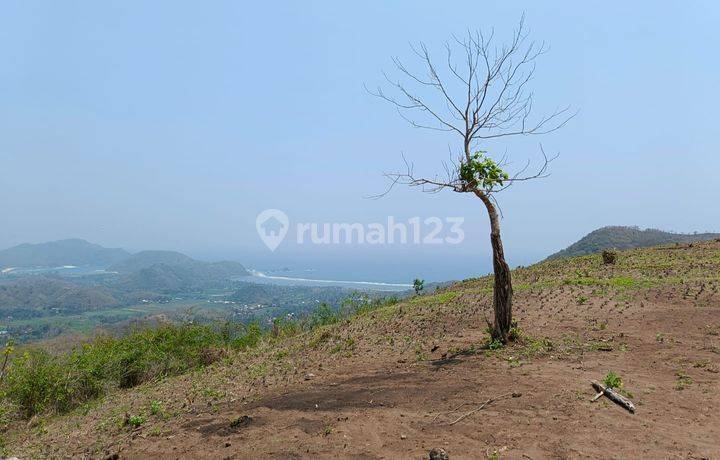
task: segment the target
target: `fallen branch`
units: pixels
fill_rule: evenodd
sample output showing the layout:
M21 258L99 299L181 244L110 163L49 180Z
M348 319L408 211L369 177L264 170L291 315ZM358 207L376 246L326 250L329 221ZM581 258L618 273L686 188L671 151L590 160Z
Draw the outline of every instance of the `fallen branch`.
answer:
M451 414L456 411L460 409L462 407L469 404L473 404L470 402L463 402L452 410L444 412L439 412L435 415L431 421L431 423L434 423L440 415L447 414Z
M461 416L448 425L453 425L459 422L469 416L481 410L485 407L491 403L504 398L509 397L507 396L518 397L522 395L520 393L510 392L497 397L491 398L487 400L479 406L471 411Z
M610 387L606 387L600 383L592 379L591 384L598 393L593 399L594 402L600 397L604 395L605 396L612 401L627 410L631 413L635 414L635 407L633 403L627 398L615 391Z

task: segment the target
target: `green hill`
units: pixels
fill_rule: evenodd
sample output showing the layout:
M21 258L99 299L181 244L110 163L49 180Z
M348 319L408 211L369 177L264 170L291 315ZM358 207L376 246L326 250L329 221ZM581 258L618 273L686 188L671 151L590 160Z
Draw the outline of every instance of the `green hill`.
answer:
M31 277L11 280L0 282L0 318L9 315L16 317L30 317L47 314L55 310L62 310L66 313L71 312L78 312L112 307L121 303L110 290L102 286L84 286L64 280L44 277Z
M192 289L204 283L249 275L243 264L228 261L216 262L204 262L193 259L181 253L170 251L142 251L108 268L108 271L113 271L127 276L123 277L123 283L135 289L146 289L167 292L177 291L187 288Z
M585 255L600 252L605 249L616 249L623 250L656 246L665 244L686 243L711 240L720 237L720 233L683 234L667 232L655 229L641 229L637 227L621 226L608 226L593 231L569 247L551 255L547 259L557 259Z
M190 266L195 263L195 260L181 253L172 251L148 250L134 254L123 260L110 266L107 271L114 271L120 273L131 273L146 269L158 264Z
M66 265L87 266L107 266L118 262L130 256L128 252L122 249L112 249L93 244L81 239L69 239L36 244L23 244L4 250L0 250L0 268L17 267L54 267Z

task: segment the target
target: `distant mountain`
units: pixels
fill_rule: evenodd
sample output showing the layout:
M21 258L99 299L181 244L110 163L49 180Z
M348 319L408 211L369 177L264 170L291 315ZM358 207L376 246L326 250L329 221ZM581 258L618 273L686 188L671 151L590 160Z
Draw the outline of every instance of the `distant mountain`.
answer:
M22 268L27 267L55 267L67 265L84 266L107 266L128 258L131 254L122 249L110 249L79 239L68 239L38 244L23 244L4 250L0 250L0 269L12 267Z
M173 265L191 265L197 262L193 259L181 253L172 251L149 250L140 252L130 256L129 257L110 266L107 271L115 271L121 273L132 273L149 268L154 265L160 264Z
M647 247L666 244L695 242L720 238L720 233L684 234L672 233L654 229L647 229L643 230L638 227L618 226L609 226L601 228L590 233L572 245L548 257L548 259L554 259L585 255L599 252L605 249L613 248L622 250Z
M115 271L126 276L122 277L122 283L126 288L135 290L140 289L167 293L196 288L204 284L215 281L224 280L249 274L243 265L235 262L217 262L211 263L198 261L178 252L166 251L143 251L109 267L107 271Z

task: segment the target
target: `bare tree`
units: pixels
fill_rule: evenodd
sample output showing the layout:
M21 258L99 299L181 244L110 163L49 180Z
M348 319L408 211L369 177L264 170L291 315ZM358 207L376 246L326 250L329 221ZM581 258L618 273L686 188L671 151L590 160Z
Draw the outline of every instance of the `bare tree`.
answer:
M506 262L500 231L500 214L495 195L517 182L546 177L549 163L555 158L548 158L540 145L543 161L536 172L527 174L530 162L513 175L506 172L507 156L495 162L480 146L483 142L504 137L545 134L561 128L575 115L566 108L559 109L532 121L533 94L526 89L534 73L536 59L546 51L545 45L528 42L523 16L509 43L499 47L493 43L494 33L470 32L461 38L455 37L445 44L446 58L443 77L424 43L412 48L424 68L424 74L413 73L398 58L392 58L397 71L411 86L383 74L392 90L389 95L380 87L370 93L390 103L397 108L399 114L414 127L447 132L458 135L462 142L462 149L457 162L444 163L445 177L416 177L412 164L403 158L406 168L405 172L385 174L391 182L386 194L397 184L421 187L425 192L436 192L445 189L460 193L472 193L483 202L490 220L494 275L494 324L490 324L493 339L506 343L512 324L512 302L513 292L510 268ZM460 49L460 62L454 58L454 51Z

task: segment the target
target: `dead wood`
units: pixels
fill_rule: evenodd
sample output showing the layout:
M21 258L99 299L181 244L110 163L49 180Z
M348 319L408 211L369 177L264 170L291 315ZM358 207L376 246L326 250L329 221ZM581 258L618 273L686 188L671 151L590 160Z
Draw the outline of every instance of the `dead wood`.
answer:
M615 390L609 387L606 387L597 381L592 379L591 384L596 391L601 395L605 396L612 401L627 410L631 413L635 413L635 407L633 403L629 399L615 391ZM597 396L592 400L597 400L599 396Z

